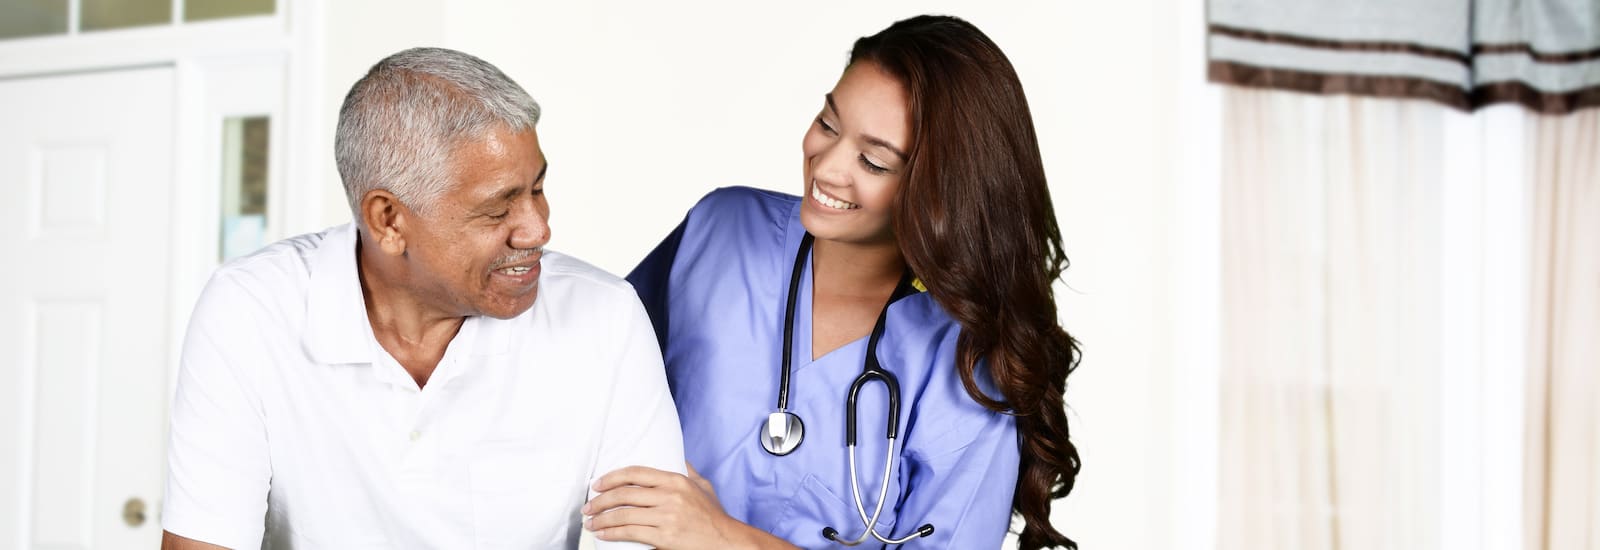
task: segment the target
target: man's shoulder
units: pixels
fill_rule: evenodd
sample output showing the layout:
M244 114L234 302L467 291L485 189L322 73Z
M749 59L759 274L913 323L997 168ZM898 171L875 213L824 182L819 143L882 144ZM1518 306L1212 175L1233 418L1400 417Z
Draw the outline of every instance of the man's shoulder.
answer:
M350 230L348 224L329 228L322 231L294 236L267 245L247 255L230 260L218 267L217 273L237 277L258 277L285 274L305 275L310 272L317 251L328 245L342 233Z
M523 316L535 319L535 323L571 336L609 333L617 328L617 323L640 319L648 320L633 288L626 280L577 258L559 252L546 250L541 260L541 271L535 303Z
M540 262L541 275L539 284L542 289L558 289L565 293L574 293L587 296L620 294L633 295L632 286L620 277L573 256L546 249Z
M331 269L332 266L319 265L318 254L340 240L341 233L350 231L348 224L288 238L270 244L248 255L231 260L218 267L213 274L200 301L219 300L234 301L241 298L264 305L302 298L308 292L313 273L320 269Z

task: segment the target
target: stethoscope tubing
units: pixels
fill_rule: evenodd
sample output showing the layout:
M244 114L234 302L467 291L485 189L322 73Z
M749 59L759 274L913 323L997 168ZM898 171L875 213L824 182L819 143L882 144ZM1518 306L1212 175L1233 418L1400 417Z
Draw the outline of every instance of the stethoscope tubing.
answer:
M778 412L787 412L787 406L792 368L794 315L800 286L799 282L804 272L805 264L803 259L813 246L814 237L807 231L802 237L793 267L789 286L784 318L783 345L777 407Z
M900 389L897 378L880 364L875 351L885 332L888 307L900 297L911 292L911 277L908 271L881 310L868 341L863 370L853 381L847 393L846 426L846 440L854 504L865 529L860 536L846 541L833 527L824 527L822 536L845 546L857 546L870 537L887 544L901 544L914 539L931 535L935 528L930 524L924 524L903 538L891 539L877 532L876 527L886 502L898 435ZM879 494L872 515L867 514L861 496L857 463L857 421L858 398L863 388L874 380L883 383L888 403L886 430L887 445ZM801 278L804 274L805 260L814 243L814 237L807 231L802 237L796 256L789 285L784 317L783 345L776 416L781 414L799 422L798 416L788 412L787 408L792 368L794 320ZM763 446L770 453L780 456L790 453L804 439L801 431L801 437L776 451L763 440Z

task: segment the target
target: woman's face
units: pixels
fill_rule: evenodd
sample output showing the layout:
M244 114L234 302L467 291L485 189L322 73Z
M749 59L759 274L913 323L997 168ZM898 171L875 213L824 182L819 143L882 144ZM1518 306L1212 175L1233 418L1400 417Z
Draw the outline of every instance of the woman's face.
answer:
M902 180L910 148L911 122L907 95L903 85L872 62L857 62L846 69L804 137L804 197L800 213L802 225L819 239L862 244L880 244L894 241L890 209Z

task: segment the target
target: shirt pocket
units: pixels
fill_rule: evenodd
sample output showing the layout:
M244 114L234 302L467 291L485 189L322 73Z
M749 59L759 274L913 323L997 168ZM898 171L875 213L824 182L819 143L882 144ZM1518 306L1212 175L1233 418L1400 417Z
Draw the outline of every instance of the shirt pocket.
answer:
M854 540L866 531L847 484L843 489L844 495L837 494L814 475L807 473L790 499L784 513L785 522L774 535L804 548L836 548L838 544L825 538L822 533L825 527L832 527L846 540ZM893 532L896 521L896 503L893 499L899 496L892 485L876 525L878 533L887 536ZM877 493L862 494L862 503L869 519L877 502ZM869 535L868 540L876 542ZM867 546L876 547L876 543Z
M576 454L525 440L505 440L484 442L468 465L473 518L478 548L570 548L575 546L581 525L579 510L584 501L586 481L574 458Z

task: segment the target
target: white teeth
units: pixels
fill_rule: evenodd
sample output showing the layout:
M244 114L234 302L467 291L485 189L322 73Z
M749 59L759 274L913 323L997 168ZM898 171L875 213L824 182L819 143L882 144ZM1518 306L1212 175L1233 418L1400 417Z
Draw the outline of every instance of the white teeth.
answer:
M524 274L530 271L532 267L509 267L499 270L505 273L512 275L519 275Z
M815 200L824 205L834 209L846 210L860 208L859 205L845 201L832 198L823 193L820 189L814 186L812 196Z

